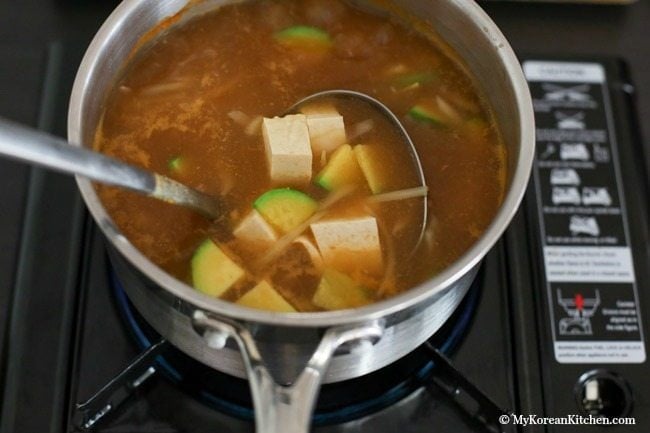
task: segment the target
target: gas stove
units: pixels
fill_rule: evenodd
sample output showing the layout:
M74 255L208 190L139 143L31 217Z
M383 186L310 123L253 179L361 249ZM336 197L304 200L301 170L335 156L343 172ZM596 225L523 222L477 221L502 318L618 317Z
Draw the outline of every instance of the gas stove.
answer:
M641 289L648 285L648 192L641 152L625 64L613 59L575 58L531 58L523 63L535 102L538 125L538 155L528 196L503 239L489 253L471 290L452 318L429 342L400 361L368 376L322 388L313 422L314 432L448 432L519 431L524 423L547 423L559 418L565 425L534 425L526 431L600 431L600 425L571 425L577 417L632 417L635 425L611 426L610 431L647 432L650 428L650 390L645 341L650 300ZM251 399L246 382L211 370L177 351L153 331L131 306L107 261L105 240L85 210L73 180L52 173L0 161L0 225L0 316L2 397L0 432L253 432ZM0 46L1 54L12 68L0 68L0 93L7 94L17 86L32 90L16 101L0 98L0 113L64 137L68 94L84 47L71 43L56 43L43 50L13 50Z

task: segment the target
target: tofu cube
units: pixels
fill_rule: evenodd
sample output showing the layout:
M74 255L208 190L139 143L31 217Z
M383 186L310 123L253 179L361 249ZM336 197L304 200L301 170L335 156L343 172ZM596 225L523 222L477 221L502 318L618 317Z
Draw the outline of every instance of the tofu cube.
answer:
M266 281L262 281L238 300L237 303L241 305L256 309L273 311L276 312L296 312L295 308L290 304Z
M329 102L310 102L300 108L300 112L306 116L319 115L323 116L330 115L339 115L339 113L335 106Z
M320 155L324 152L328 154L333 152L339 147L347 143L347 138L344 121L343 117L336 112L332 114L307 114L307 122L313 154Z
M325 266L331 267L340 271L352 273L356 271L361 270L374 274L381 274L383 266L383 260L377 222L373 216L356 218L333 220L318 222L311 225L311 229L323 259Z
M306 116L301 114L286 116L282 118L263 118L263 134L268 163L272 182L276 184L296 184L303 185L310 182L312 174L312 161L313 157L311 148Z
M268 250L278 239L278 235L268 222L262 216L257 210L254 210L234 229L233 234L236 239L238 246L248 252L262 252Z

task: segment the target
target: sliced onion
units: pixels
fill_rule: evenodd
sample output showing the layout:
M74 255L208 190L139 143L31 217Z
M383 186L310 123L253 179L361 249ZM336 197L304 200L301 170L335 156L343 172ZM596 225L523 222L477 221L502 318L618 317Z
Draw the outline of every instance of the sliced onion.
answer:
M305 236L301 236L295 240L292 244L297 244L302 246L311 259L313 264L314 268L321 273L324 267L323 259L320 252L316 246Z
M368 133L374 129L374 122L371 118L366 120L362 121L353 126L352 131L349 138L349 141L353 141L362 136Z
M393 225L391 232L393 236L396 236L407 228L410 224L410 219L408 218L403 218L398 222Z
M183 90L188 87L188 82L184 81L175 81L171 82L153 85L145 88L140 91L140 95L148 97L157 96L167 93Z
M382 46L388 45L395 37L395 31L391 24L386 24L381 26L375 34L374 39L376 43Z
M438 95L436 98L436 102L439 108L450 121L454 123L459 123L463 121L462 117L459 112L444 99Z
M429 218L428 226L426 227L423 238L425 246L431 251L434 249L435 245L436 237L436 233L438 226L438 221L432 214Z
M228 171L222 170L218 174L220 185L220 190L222 195L226 195L230 193L234 189L236 181L234 175Z
M234 111L230 111L227 115L231 119L237 124L243 127L247 127L251 122L251 118L248 115L241 111L236 110L232 110Z
M252 136L258 135L258 134L261 130L262 123L263 121L263 117L261 116L256 116L246 127L245 132L247 135Z
M384 259L385 259L384 267L385 271L381 282L380 281L378 292L379 296L385 296L385 295L395 291L397 279L397 260L394 240L384 223L380 220L378 220L378 227L380 236L383 242Z
M307 17L308 21L320 26L331 26L340 21L342 16L346 13L344 6L339 1L325 0L308 0L305 5L305 16Z
M465 113L474 114L480 113L481 109L480 105L475 101L471 100L471 99L460 94L457 90L451 89L444 87L442 87L438 90L443 98L455 107Z
M382 194L375 195L367 199L371 202L387 202L404 200L414 198L419 198L427 196L429 189L425 186L420 187L412 188L409 189L400 190Z
M409 68L405 65L401 63L397 63L397 64L392 65L386 69L386 75L387 75L391 76L405 73L409 71Z
M328 151L324 150L321 152L321 156L320 161L321 167L325 167L327 164L328 159L327 156L327 152Z

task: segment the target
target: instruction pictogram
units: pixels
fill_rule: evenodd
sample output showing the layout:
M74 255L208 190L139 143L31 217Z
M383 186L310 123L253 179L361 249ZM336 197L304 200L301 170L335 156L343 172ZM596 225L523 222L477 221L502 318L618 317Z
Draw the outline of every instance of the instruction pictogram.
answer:
M561 289L557 289L557 297L559 305L562 307L568 316L559 320L559 331L560 335L592 335L593 331L590 318L592 318L600 304L600 293L596 289L594 298L584 298L581 293L577 293L573 297L567 298L562 297Z
M548 101L582 102L592 101L592 99L589 93L592 86L586 84L574 85L568 87L550 83L546 83L541 86L545 92L544 98Z

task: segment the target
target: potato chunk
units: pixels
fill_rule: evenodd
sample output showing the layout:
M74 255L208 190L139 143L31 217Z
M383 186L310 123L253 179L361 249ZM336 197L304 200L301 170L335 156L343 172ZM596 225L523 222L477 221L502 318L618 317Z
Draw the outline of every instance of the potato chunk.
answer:
M262 281L238 300L238 304L252 308L277 312L296 312L295 308L290 304L266 281Z
M345 272L353 273L360 270L373 274L378 274L382 272L383 262L381 246L376 219L371 216L358 218L323 221L312 224L311 229L326 266Z
M385 161L387 160L380 147L371 145L359 145L354 148L354 152L357 158L358 163L368 183L373 194L379 194L392 190L394 181L392 180L388 165Z
M312 302L318 307L328 310L335 310L359 307L371 303L372 299L368 291L364 288L358 285L353 279L346 275L331 269L326 269L315 293Z
M300 114L287 116L280 118L263 118L263 133L271 180L276 184L294 184L303 185L310 182L312 174L312 161L313 157L310 143L309 132L305 115Z
M351 185L362 185L366 183L364 175L361 170L351 146L346 144L339 147L333 154L329 162L321 172L316 176L315 181L320 186L329 191L333 191Z

